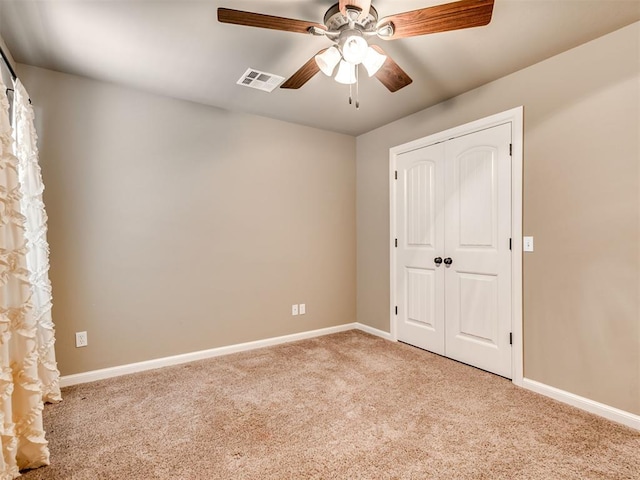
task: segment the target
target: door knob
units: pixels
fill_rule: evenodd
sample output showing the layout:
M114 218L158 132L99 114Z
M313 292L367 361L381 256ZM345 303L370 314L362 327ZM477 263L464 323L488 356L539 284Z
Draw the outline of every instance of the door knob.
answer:
M444 260L440 257L436 257L435 259L434 257L434 263L439 266L443 261Z
M452 260L450 257L448 257L444 259L444 264L447 265L451 265L453 261Z

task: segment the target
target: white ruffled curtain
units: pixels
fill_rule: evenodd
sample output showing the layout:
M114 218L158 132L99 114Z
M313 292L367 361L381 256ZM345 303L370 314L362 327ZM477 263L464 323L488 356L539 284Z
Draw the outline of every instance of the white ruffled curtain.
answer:
M12 130L9 119L9 106L5 87L0 79L0 445L2 452L0 459L0 480L17 478L20 470L49 464L49 454L42 421L43 401L58 401L60 397L53 348L53 330L50 314L50 286L48 280L48 259L44 223L46 219L41 201L42 188L35 147L35 133L33 129L33 114L23 87L18 85L15 105L19 160L13 146ZM24 177L25 185L32 190L24 192L19 179ZM37 224L25 227L34 218Z
M14 108L15 127L14 132L15 150L18 161L18 171L22 194L21 203L21 212L26 217L25 234L28 246L26 259L33 296L31 301L36 324L39 377L42 383L42 393L44 402L57 402L61 400L59 381L60 374L57 367L54 348L55 334L51 313L52 303L52 294L49 276L49 246L46 238L47 230L47 217L42 197L44 186L38 161L37 138L35 127L33 109L27 92L20 80L16 80Z

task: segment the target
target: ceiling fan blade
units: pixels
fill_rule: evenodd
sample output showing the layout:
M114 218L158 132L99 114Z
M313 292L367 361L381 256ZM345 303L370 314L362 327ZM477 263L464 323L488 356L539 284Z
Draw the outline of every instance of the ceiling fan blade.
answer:
M339 8L342 15L346 15L346 10L349 5L355 7L361 11L360 17L366 17L369 13L370 8L371 4L371 0L339 0Z
M383 51L383 49L376 45L371 45L371 47L379 53L387 57L382 67L376 72L375 76L390 92L395 92L412 83L412 79L398 66L396 62Z
M309 60L303 66L281 85L280 88L287 89L298 89L308 82L311 78L317 74L320 70L315 59L315 55ZM322 54L328 49L321 49L316 55Z
M378 22L379 26L389 23L393 24L394 31L393 35L385 39L396 39L467 28L487 25L491 20L494 0L462 0L446 4L434 6L389 16L382 19Z
M268 15L230 9L224 8L218 8L218 21L224 23L272 29L300 33L309 33L309 27L315 27L319 29L326 30L326 26L317 23Z

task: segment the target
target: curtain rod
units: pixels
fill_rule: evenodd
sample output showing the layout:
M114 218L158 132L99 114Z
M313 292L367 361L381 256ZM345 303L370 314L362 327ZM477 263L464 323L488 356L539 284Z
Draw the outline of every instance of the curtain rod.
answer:
M2 48L1 46L0 48L0 55L2 59L7 67L13 79L15 80L17 79L17 75L12 66L8 58Z
M17 75L1 46L0 47L0 56L10 73L13 79L13 80L17 80ZM14 92L14 89L10 88L6 88L6 92L4 93L8 93L9 91ZM30 98L28 100L29 104L33 104Z
M0 47L0 56L10 73L14 81L18 79L17 75L1 46ZM14 89L8 88L7 88L5 93L8 93L10 91L14 92ZM30 98L28 100L29 104L33 104Z

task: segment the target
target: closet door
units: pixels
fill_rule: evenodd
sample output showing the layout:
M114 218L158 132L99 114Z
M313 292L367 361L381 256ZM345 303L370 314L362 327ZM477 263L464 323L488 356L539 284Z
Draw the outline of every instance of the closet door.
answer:
M511 139L511 124L505 124L453 139L446 143L445 152L446 159L445 188L446 193L445 246L445 309L446 313L445 354L449 357L506 377L511 377L511 352L510 343L511 321L511 254L510 250L511 222L511 158L509 150Z
M444 269L441 262L433 261L439 257L441 261L444 250L444 144L437 144L401 154L397 157L396 212L396 226L397 242L394 277L396 285L397 311L397 335L399 340L444 355Z

